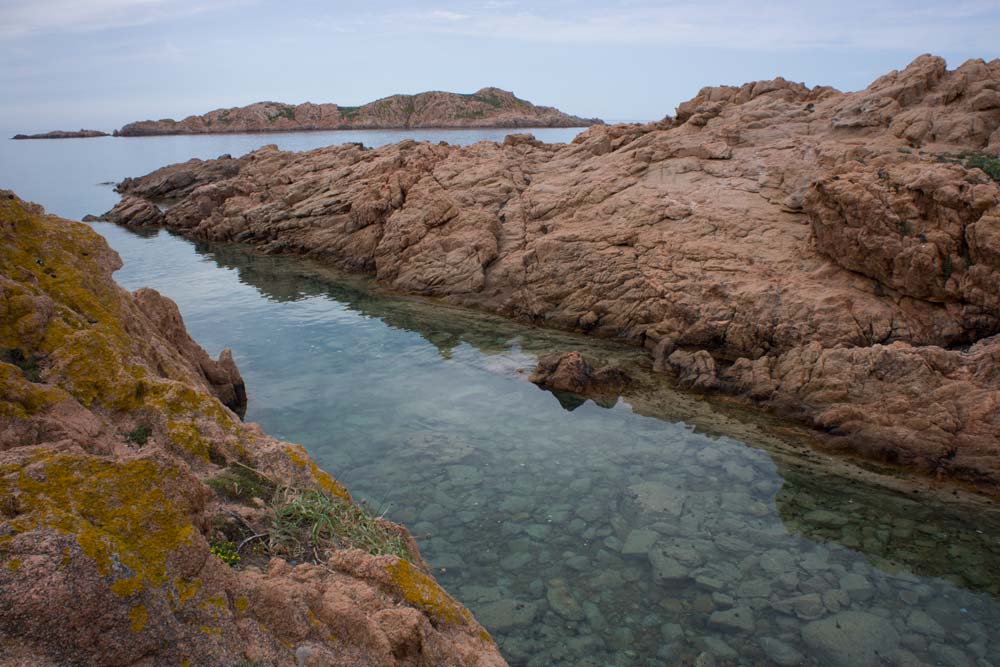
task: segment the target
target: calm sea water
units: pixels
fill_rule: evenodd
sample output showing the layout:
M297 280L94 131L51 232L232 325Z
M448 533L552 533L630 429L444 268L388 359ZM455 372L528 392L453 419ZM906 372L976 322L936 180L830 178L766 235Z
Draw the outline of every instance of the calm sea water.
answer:
M249 416L272 434L304 444L322 465L374 508L410 526L440 582L476 613L514 666L760 665L936 665L981 667L1000 665L1000 520L994 506L944 503L912 490L894 490L770 436L769 423L663 388L608 408L542 391L525 379L539 353L575 348L646 373L643 355L566 334L531 329L491 317L382 293L368 282L295 258L262 256L240 246L193 243L164 232L135 233L103 223L94 225L126 261L117 278L125 287L153 286L177 301L193 336L212 353L232 347L250 390ZM19 168L2 153L0 184L67 216L105 210L116 200L95 183L141 173L165 162L256 147L246 136L149 139L150 156L129 139L119 146L99 140L18 143ZM323 142L319 135L270 135L256 140L306 148Z

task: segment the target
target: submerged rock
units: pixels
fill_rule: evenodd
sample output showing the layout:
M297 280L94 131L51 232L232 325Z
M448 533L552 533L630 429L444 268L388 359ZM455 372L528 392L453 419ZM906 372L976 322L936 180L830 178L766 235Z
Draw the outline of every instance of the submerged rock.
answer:
M802 630L802 638L808 646L826 659L835 667L874 667L885 664L890 656L899 646L900 637L890 621L870 613L858 611L845 611L821 620L808 623Z

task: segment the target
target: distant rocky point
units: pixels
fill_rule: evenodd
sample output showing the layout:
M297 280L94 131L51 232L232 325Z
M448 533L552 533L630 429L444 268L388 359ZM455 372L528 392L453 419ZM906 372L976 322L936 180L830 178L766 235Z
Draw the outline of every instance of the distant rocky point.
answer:
M13 140L42 139L88 138L111 136L107 133L95 130L80 129L76 131L70 131L60 130L44 133L27 135L25 134L18 134L12 137Z
M180 121L168 119L133 122L116 131L115 136L135 136L366 129L447 128L581 127L605 124L599 119L589 119L570 115L552 107L538 106L518 98L511 92L489 87L470 94L461 94L436 91L410 95L394 95L360 106L343 106L331 103L291 105L273 102L260 102L243 107L215 110L199 116L190 116Z

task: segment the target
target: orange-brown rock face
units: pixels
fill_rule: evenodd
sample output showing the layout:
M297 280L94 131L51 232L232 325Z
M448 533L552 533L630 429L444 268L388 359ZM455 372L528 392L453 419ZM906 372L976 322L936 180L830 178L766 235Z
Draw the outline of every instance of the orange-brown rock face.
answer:
M292 154L267 147L236 160L238 174L211 180L204 176L222 164L212 161L176 165L122 184L123 203L111 216L129 223L128 209L142 210L142 200L175 196L163 183L175 178L185 183L180 200L157 221L196 237L253 243L270 252L300 253L370 273L394 288L493 311L533 322L622 339L651 349L658 366L696 388L735 391L809 420L851 446L938 471L996 484L1000 481L1000 427L990 413L997 399L996 377L981 370L997 346L1000 189L987 172L1000 173L993 159L1000 150L1000 61L970 61L950 72L940 58L925 56L854 94L777 80L704 90L660 123L591 128L568 145L544 145L525 135L464 147L405 142L368 151L354 144Z
M242 380L228 350L214 361L187 335L175 304L151 290L123 291L110 277L121 261L102 238L85 225L55 218L0 191L0 666L71 665L158 665L462 666L499 667L505 664L486 631L427 574L415 545L403 528L361 514L343 487L313 463L302 448L269 437L228 409L246 405ZM351 548L350 537L338 536L343 548L314 551L295 568L272 553L281 547L268 541L282 498L298 494L366 523L393 546L393 554ZM249 542L225 543L220 537L256 534Z
M198 116L190 116L178 122L170 119L133 122L116 131L115 136L132 136L353 129L420 128L506 128L529 127L582 127L603 123L598 119L587 119L567 114L554 108L537 106L516 97L513 93L496 88L484 88L472 94L460 94L436 91L407 95L395 95L358 107L347 107L334 104L312 104L288 105L272 102L260 102L244 107L217 110Z

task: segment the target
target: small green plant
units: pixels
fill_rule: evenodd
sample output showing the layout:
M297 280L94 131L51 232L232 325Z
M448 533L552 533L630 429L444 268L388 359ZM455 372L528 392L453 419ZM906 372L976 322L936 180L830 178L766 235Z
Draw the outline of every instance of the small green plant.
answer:
M966 168L979 168L990 176L993 180L1000 181L1000 157L993 157L982 154L974 154L966 159L965 164Z
M266 502L271 500L276 490L277 486L273 481L254 470L237 462L235 462L222 472L206 481L207 485L219 495L231 500L247 503L251 502L254 498L259 498Z
M141 447L146 444L152 432L151 426L142 423L126 435L126 440Z
M363 507L315 490L284 488L276 493L272 503L276 518L269 536L269 549L272 554L298 559L320 557L320 553L331 548L358 548L374 555L390 554L409 561L411 557L402 536L377 517L371 515Z
M39 367L37 358L32 355L26 355L21 349L0 349L0 362L12 364L18 367L27 381L35 383L41 382L41 372Z
M240 563L241 559L236 547L232 542L226 541L213 541L211 544L210 552L231 567L235 567Z

